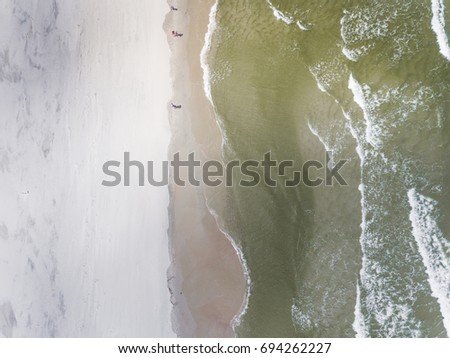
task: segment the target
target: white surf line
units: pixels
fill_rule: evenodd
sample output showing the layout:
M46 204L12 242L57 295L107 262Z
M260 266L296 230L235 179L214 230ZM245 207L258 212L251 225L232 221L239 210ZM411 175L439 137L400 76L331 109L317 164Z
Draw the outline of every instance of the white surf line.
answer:
M361 182L357 189L360 191L361 219L360 227L361 227L360 243L362 254L362 263L360 273L360 279L362 284L364 285L367 279L367 275L364 273L367 266L367 256L364 249L364 244L366 240L367 222L366 223L367 209L365 203L365 187L361 178ZM364 338L369 337L368 328L365 322L365 318L362 312L362 303L360 289L360 285L358 281L357 286L356 302L354 312L354 321L351 327L354 329L356 338ZM357 146L357 151L361 161L361 169L363 166L365 157L362 156L363 151L359 143ZM351 130L354 132L354 129Z
M356 151L360 159L361 173L361 182L357 189L360 191L361 221L360 228L361 226L360 244L362 252L362 263L360 273L361 282L364 286L364 271L367 266L367 257L364 248L364 244L366 237L367 224L366 219L367 209L365 203L365 187L362 180L363 174L363 169L366 157L364 148L365 138L362 134L360 136L357 130L353 126L350 115L346 112L342 106L340 106L345 117L348 121L348 125L350 132L357 144ZM362 312L361 301L360 284L358 281L357 286L356 303L354 313L355 317L352 326L355 332L355 337L360 338L364 338L369 337L368 328L365 322L365 318ZM361 107L361 103L358 103L361 99L360 87L357 86L352 74L350 74L348 85L348 89L350 89L354 97L354 101Z
M352 92L354 96L354 100L362 110L364 115L364 121L366 126L365 133L365 141L370 144L376 149L380 149L382 146L381 134L379 129L374 124L373 116L371 115L369 105L370 101L366 97L363 86L354 78L351 73L349 81L349 88ZM368 88L364 85L366 89Z
M317 137L324 147L326 151L331 152L333 151L321 136L319 135L318 130L311 125L310 121L308 121L308 127L313 135Z
M449 62L450 60L450 48L447 37L445 29L445 9L443 0L432 0L432 20L431 22L432 28L436 35L438 44L440 52Z
M235 251L238 257L241 264L246 282L246 291L243 303L239 311L233 318L231 321L231 326L234 333L236 333L236 329L240 324L243 317L247 311L249 299L251 293L252 283L250 277L250 271L242 250L232 237L224 230L220 224L220 219L218 213L214 209L210 207L205 196L204 195L204 199L208 210L214 218L217 226L222 234L228 239Z
M332 170L334 161L334 151L326 142L320 135L318 132L318 130L311 125L310 121L308 121L308 127L311 132L314 136L318 138L318 139L321 143L325 149L326 152L330 153L331 159L328 164L328 168L331 170Z
M276 19L282 21L288 25L291 25L295 23L299 28L300 30L305 31L309 31L310 29L304 25L299 21L295 21L292 17L286 15L276 8L271 1L272 0L267 0L267 2L273 13Z
M212 75L210 66L208 62L208 57L212 44L212 38L217 26L216 15L217 17L217 9L219 0L217 0L211 8L209 15L209 21L207 31L205 35L204 45L203 46L200 53L200 64L202 69L203 75L203 86L204 92L214 112L215 119L218 126L220 130L222 142L222 147L228 145L228 140L225 135L225 131L217 113L212 97L211 82Z
M296 23L299 28L304 31L310 31L308 30L310 29L305 26L299 21L296 22Z
M273 13L277 20L280 20L284 22L289 25L293 24L294 23L294 19L284 14L279 10L272 4L271 0L267 0L267 4L268 3L270 8L272 9Z
M302 312L298 305L294 302L291 306L291 315L293 324L300 329L310 329L314 327L314 326L310 318L306 313Z
M347 125L352 136L355 140L356 144L356 151L361 163L361 179L363 175L363 169L366 157L364 147L366 140L364 133L359 133L353 125L350 114L344 110L338 99L328 92L320 82L310 67L310 71L315 79L318 87L321 91L332 97L339 106L344 116L347 120ZM354 320L352 327L355 332L355 337L360 338L364 338L369 337L369 328L366 324L364 315L362 312L361 302L360 283L357 283L356 301L354 311ZM366 236L367 225L366 220L365 189L362 180L359 186L361 207L361 226L360 244L362 252L362 265L360 273L361 283L364 284L364 268L367 267L367 259L364 250L364 243ZM351 73L348 82L348 88L353 92L354 100L361 108L361 99L364 100L364 97L361 98L362 93L362 89L354 79ZM308 123L309 129L315 134L314 128Z
M217 27L216 17L218 4L218 0L217 0L211 8L209 15L209 20L208 27L207 31L205 35L204 45L202 48L200 55L200 62L203 72L203 85L205 94L212 106L214 107L211 90L211 72L207 57L210 51L212 43L212 38L213 34Z
M272 7L272 8L274 15L277 19L282 21L289 25L293 24L294 22L295 21L291 18L285 15L280 11Z
M211 72L207 57L210 51L212 43L212 37L217 27L217 22L216 20L218 4L219 0L217 0L211 8L209 15L208 29L205 35L204 45L202 48L200 55L200 62L203 73L203 85L205 94L215 113L215 108L212 96L211 87ZM213 216L219 229L229 241L233 247L240 261L246 281L246 292L244 300L240 310L233 318L230 324L234 332L239 325L243 316L246 313L252 286L250 278L250 273L242 251L233 238L223 229L219 223L219 216L208 204L206 197L204 199L208 210ZM222 140L222 148L227 142L223 129L221 126L220 121L217 121L220 129Z
M433 296L437 299L443 319L444 326L447 332L448 337L450 333L450 263L444 245L446 239L441 232L432 216L432 212L437 202L434 200L418 193L415 189L408 190L408 197L411 208L410 216L409 217L412 224L412 231L429 278L428 279Z
M358 58L344 45L346 45L344 27L345 17L348 12L346 11L344 11L344 16L341 18L340 23L340 33L343 44L342 48L342 52L347 59L353 62L356 62Z
M317 74L316 74L314 69L311 65L309 68L309 72L311 73L315 80L317 86L320 91L325 93L332 97L335 101L337 101L336 98L335 98L326 90L324 86L320 81Z
M364 133L359 133L353 125L350 114L344 110L338 99L328 92L321 83L318 78L310 68L311 73L315 79L318 87L321 91L332 97L339 106L344 116L347 120L347 125L352 136L355 140L356 144L356 151L361 163L361 179L363 174L363 169L366 157L364 146L366 143L366 138ZM362 265L360 273L361 280L361 284L364 284L365 279L364 274L364 268L367 267L367 259L364 250L364 243L366 236L366 214L367 210L365 204L365 187L362 181L361 182L357 189L360 191L361 201L361 226L360 244L362 252ZM352 326L355 332L355 337L359 337L364 338L369 336L368 328L365 322L365 318L362 312L361 304L360 283L357 283L356 302L354 312L355 317ZM348 82L348 88L353 92L354 100L361 108L361 98L364 102L364 99L361 86L358 84L351 73ZM315 134L314 128L308 123L309 129Z
M354 312L355 319L352 325L352 327L356 334L355 337L358 338L364 338L368 337L367 328L365 322L365 318L363 314L361 309L360 288L359 281L356 288L357 292L356 297L356 302Z

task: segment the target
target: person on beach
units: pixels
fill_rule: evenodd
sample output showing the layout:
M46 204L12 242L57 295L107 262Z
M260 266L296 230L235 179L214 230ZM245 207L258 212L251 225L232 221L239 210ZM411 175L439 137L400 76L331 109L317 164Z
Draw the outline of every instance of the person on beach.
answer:
M173 11L178 11L178 9L171 5L170 6L170 10Z
M183 107L180 105L175 105L175 104L171 102L171 103L172 108L179 109Z
M172 31L172 35L175 37L180 37L184 35L175 31Z

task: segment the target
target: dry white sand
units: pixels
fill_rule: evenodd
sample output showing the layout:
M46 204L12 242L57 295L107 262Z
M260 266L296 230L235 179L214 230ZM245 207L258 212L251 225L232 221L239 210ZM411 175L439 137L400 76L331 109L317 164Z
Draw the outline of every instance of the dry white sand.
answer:
M51 336L114 337L172 336L166 273L169 262L167 235L168 190L149 187L102 188L102 164L109 159L123 161L123 151L130 151L134 159L162 161L166 159L170 133L167 118L167 104L170 98L169 49L161 27L168 9L164 0L96 0L41 2L4 0L0 7L0 196L0 336L31 337Z

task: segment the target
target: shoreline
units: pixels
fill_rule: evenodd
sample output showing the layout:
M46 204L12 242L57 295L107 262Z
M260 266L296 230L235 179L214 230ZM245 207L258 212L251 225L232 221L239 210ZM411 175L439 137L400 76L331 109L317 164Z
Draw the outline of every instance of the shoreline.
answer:
M234 321L241 316L246 300L246 280L239 253L234 246L232 240L220 229L217 220L206 202L212 198L205 188L179 187L170 184L169 225L169 247L171 262L168 272L168 286L171 294L173 331L180 337L234 337ZM212 0L206 2L180 0L169 3L179 10L168 12L163 26L171 52L170 71L174 103L182 105L181 109L175 110L168 106L169 118L172 136L168 154L170 158L176 152L180 153L181 158L186 158L189 152L197 152L202 159L213 159L221 161L222 137L204 87L206 78L202 64L206 55L204 48L205 37L208 33L211 10L216 2ZM170 35L172 30L180 32L184 36L175 38ZM221 196L218 190L211 194Z

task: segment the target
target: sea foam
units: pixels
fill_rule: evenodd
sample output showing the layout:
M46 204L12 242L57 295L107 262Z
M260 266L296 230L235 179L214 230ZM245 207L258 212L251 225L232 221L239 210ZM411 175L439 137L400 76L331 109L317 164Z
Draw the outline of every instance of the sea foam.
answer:
M292 17L283 13L283 12L276 8L271 1L272 0L267 0L267 2L269 6L273 12L273 14L277 20L283 21L286 25L291 25L295 23L300 30L304 31L308 31L312 28L310 24L306 25L301 22L302 21L297 21Z
M205 95L213 108L214 114L216 118L216 122L220 129L222 140L222 146L228 145L228 139L225 134L225 130L223 128L223 123L220 119L220 117L217 112L213 101L211 85L212 81L212 76L211 68L208 61L208 56L211 50L212 42L213 35L217 27L217 22L216 18L217 16L218 0L217 0L211 8L209 15L209 21L207 31L205 35L204 45L203 46L200 53L200 62L203 74L203 86ZM229 72L232 70L228 68L227 71Z
M368 337L367 326L365 323L365 319L363 313L362 314L361 301L361 296L359 283L358 282L356 289L357 290L356 301L354 312L355 318L352 327L356 334L355 338L366 338Z
M404 55L413 55L417 53L420 45L420 40L415 22L408 21L414 8L412 2L360 2L344 10L340 23L341 27L341 36L343 44L342 49L343 54L350 60L354 62L367 55L374 56L381 55L379 50L383 49L383 56L388 58L393 63L398 63Z
M249 299L251 293L252 287L252 283L250 277L250 271L246 260L242 250L240 246L236 242L226 231L222 226L220 222L220 218L217 212L210 206L205 198L206 205L208 210L215 219L217 225L221 233L228 239L235 251L240 261L243 271L244 276L246 280L246 291L245 295L244 300L238 313L234 317L231 322L231 326L234 332L236 332L236 328L240 325L242 318L247 311Z
M308 127L313 135L316 136L321 143L324 147L327 152L330 152L334 150L327 144L327 143L325 139L321 137L318 131L318 129L314 128L308 120Z
M303 25L300 21L297 21L296 23L299 28L303 31L308 31L310 30L307 26Z
M210 51L212 43L212 37L217 25L216 17L217 13L218 2L217 0L210 10L208 27L207 31L205 35L204 45L201 51L200 56L200 61L203 72L203 85L205 94L212 106L214 106L212 97L211 88L211 71L210 67L208 63L208 55Z
M440 52L449 62L450 60L450 48L448 40L445 29L445 19L444 15L445 9L443 0L432 0L432 23L431 23L433 31L435 32Z
M204 45L200 54L200 61L203 72L203 85L205 94L213 108L215 109L211 89L211 70L207 59L211 48L213 34L217 27L217 23L216 18L217 14L218 0L217 0L210 10L208 28L205 37ZM215 219L219 229L232 245L240 261L246 281L246 292L244 300L240 310L231 321L231 326L234 332L239 325L244 314L246 313L252 285L251 282L249 269L242 250L236 242L222 227L219 222L219 217L216 211L208 205L206 198L205 200L206 204L209 211ZM227 142L223 129L221 131L223 144Z
M279 19L289 25L293 24L295 22L293 18L284 14L274 6L270 0L267 0L267 2L272 10L274 15L278 21Z
M319 130L316 128L308 121L308 127L312 134L320 141L324 148L326 152L330 154L330 160L327 164L329 170L333 169L334 158L334 154L335 150L330 145L325 138L324 138L319 134Z
M433 296L437 299L443 319L444 326L449 336L450 330L450 279L449 244L438 226L435 220L437 202L430 198L420 194L414 189L408 190L408 197L411 208L410 216L409 217L412 224L412 231L425 267L428 277L429 283Z
M365 122L366 126L366 141L376 148L380 148L382 145L381 137L380 128L374 125L372 115L371 115L369 106L366 99L365 89L350 73L349 83L348 87L352 92L354 97L354 101L356 102L363 112Z
M426 86L420 81L412 85L406 84L394 87L382 86L375 90L370 87L366 84L361 84L355 79L353 75L350 75L348 88L352 91L355 103L359 106L362 111L364 116L365 132L365 141L371 145L376 150L380 151L387 141L394 139L399 127L414 117L410 116L418 111L423 111L428 110L430 104L435 101L433 88ZM430 118L423 121L423 125L433 125L435 122Z

